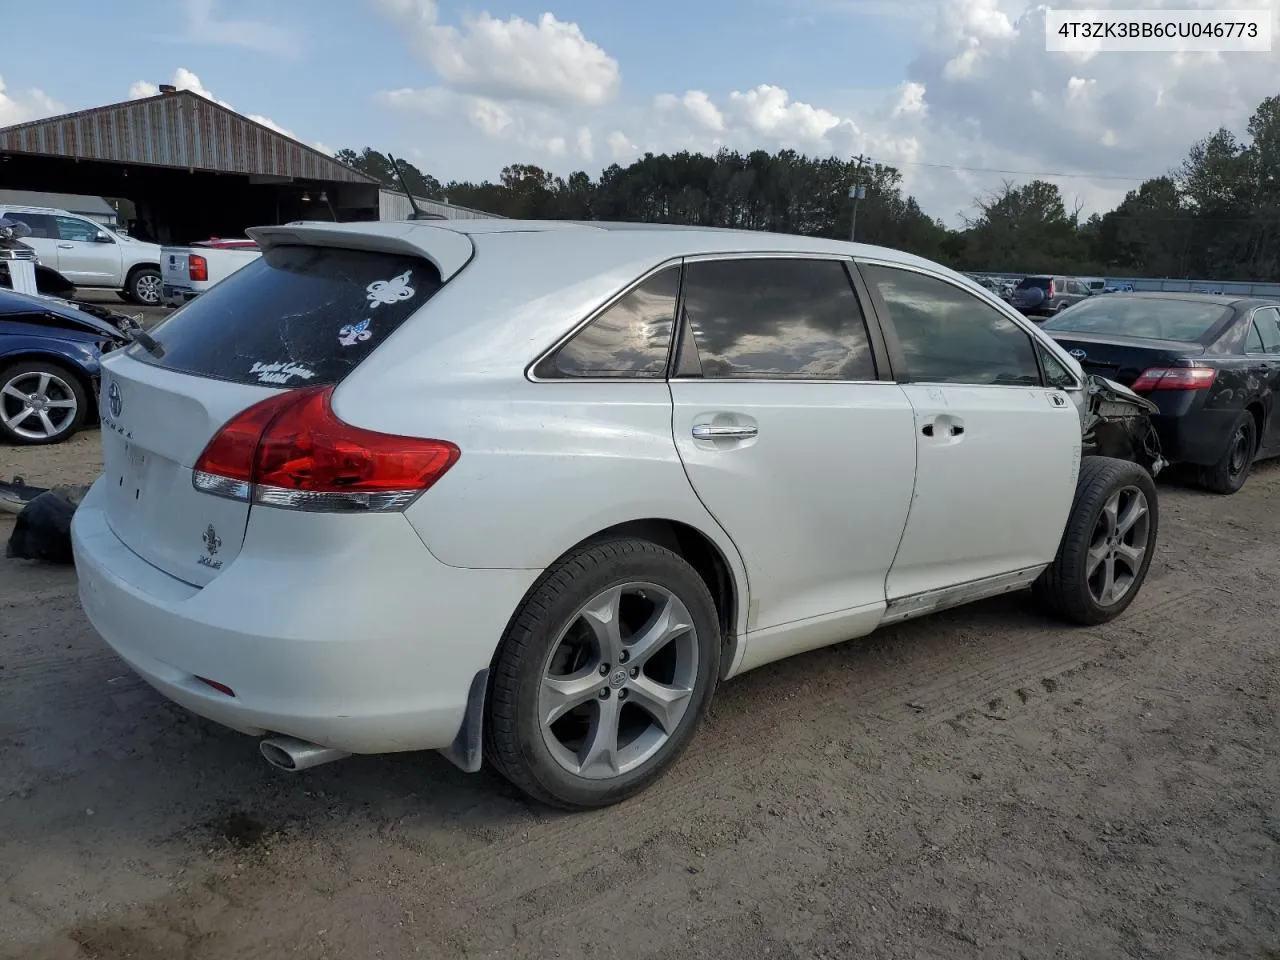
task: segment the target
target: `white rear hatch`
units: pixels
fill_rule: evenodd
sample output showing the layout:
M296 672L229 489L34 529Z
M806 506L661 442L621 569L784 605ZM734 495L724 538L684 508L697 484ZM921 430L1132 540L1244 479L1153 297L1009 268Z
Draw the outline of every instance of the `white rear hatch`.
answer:
M154 351L139 342L104 361L101 402L108 521L115 534L136 554L171 575L198 586L210 582L237 557L252 508L248 492L225 484L222 497L193 487L193 467L227 422L259 402L291 389L338 383L443 286L439 267L404 243L392 241L387 252L306 245L305 231L298 230L287 245L272 246L260 257L153 328ZM355 239L360 246L377 245L368 235ZM342 242L331 229L321 243ZM453 250L460 236L452 232L445 243Z

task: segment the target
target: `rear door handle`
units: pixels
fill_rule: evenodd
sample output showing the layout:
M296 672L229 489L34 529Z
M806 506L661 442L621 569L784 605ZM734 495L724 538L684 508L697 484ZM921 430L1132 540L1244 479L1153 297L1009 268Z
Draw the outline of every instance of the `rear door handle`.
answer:
M925 437L946 436L957 437L963 435L965 429L963 423L948 417L925 423L921 428L921 432Z
M758 434L758 428L754 425L733 425L695 424L692 428L692 435L695 439L704 440L734 440L755 438Z
M74 244L67 242L69 243L59 243L58 246L61 249L74 249Z

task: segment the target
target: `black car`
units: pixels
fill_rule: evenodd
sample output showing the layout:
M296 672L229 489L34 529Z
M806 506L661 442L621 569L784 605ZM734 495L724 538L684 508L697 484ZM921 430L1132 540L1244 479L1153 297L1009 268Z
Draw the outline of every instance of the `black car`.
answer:
M1280 301L1203 294L1119 293L1088 299L1041 325L1078 360L1085 371L1119 382L1156 403L1160 412L1152 416L1165 456L1172 462L1196 465L1202 486L1218 493L1234 493L1244 485L1254 460L1280 455L1280 419L1274 410L1280 385Z
M1024 278L1014 287L1012 305L1026 316L1033 317L1051 316L1089 297L1091 292L1083 282L1069 277L1042 275L1032 275Z

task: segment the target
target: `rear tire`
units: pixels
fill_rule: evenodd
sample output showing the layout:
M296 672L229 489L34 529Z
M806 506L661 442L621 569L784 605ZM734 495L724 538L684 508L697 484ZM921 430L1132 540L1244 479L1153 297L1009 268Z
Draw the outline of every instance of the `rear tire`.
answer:
M1103 457L1084 457L1075 496L1056 558L1033 585L1033 594L1042 607L1054 617L1079 625L1095 625L1107 622L1122 614L1136 597L1146 577L1157 541L1159 515L1156 485L1146 470L1131 462Z
M1229 495L1238 492L1248 479L1257 451L1257 426L1252 414L1245 410L1232 427L1231 437L1220 460L1214 465L1200 468L1198 475L1199 484L1205 489L1218 494Z
M135 269L129 276L125 290L133 301L144 306L159 306L162 301L162 278L158 268L150 267L141 267Z
M531 589L503 637L492 666L484 736L484 755L513 785L541 802L568 809L589 809L616 803L643 790L670 766L689 741L713 694L719 666L720 630L716 608L705 582L682 557L647 540L615 539L578 548L552 566Z

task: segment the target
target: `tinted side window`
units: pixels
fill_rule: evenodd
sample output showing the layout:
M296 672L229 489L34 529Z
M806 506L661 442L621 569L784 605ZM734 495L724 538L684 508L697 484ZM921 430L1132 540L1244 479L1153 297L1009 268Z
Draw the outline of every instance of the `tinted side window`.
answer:
M679 289L679 267L671 267L649 278L626 294L535 368L534 374L541 378L630 378L659 379L664 376L673 332L676 305Z
M865 381L877 379L864 317L845 267L840 261L777 258L698 262L687 265L685 285L685 315L696 344L704 378L791 379Z
M896 268L866 265L861 268L868 282L875 286L883 299L906 362L908 376L914 381L990 385L1041 385L1041 379L1030 335L993 307L957 287L938 278Z
M1259 354L1264 352L1261 336L1257 319L1255 318L1250 324L1247 334L1245 349L1247 353Z
M1273 354L1280 353L1280 312L1273 308L1267 308L1255 312L1254 322L1261 340L1262 352Z
M65 241L75 241L94 242L99 231L99 227L97 225L81 219L62 216L56 216L56 221L59 238Z
M1040 357L1041 365L1047 385L1061 389L1070 389L1076 385L1076 379L1058 359L1047 349L1037 344Z
M44 214L37 214L17 212L4 212L3 217L10 220L24 223L32 230L28 239L57 239L56 227L51 216Z

